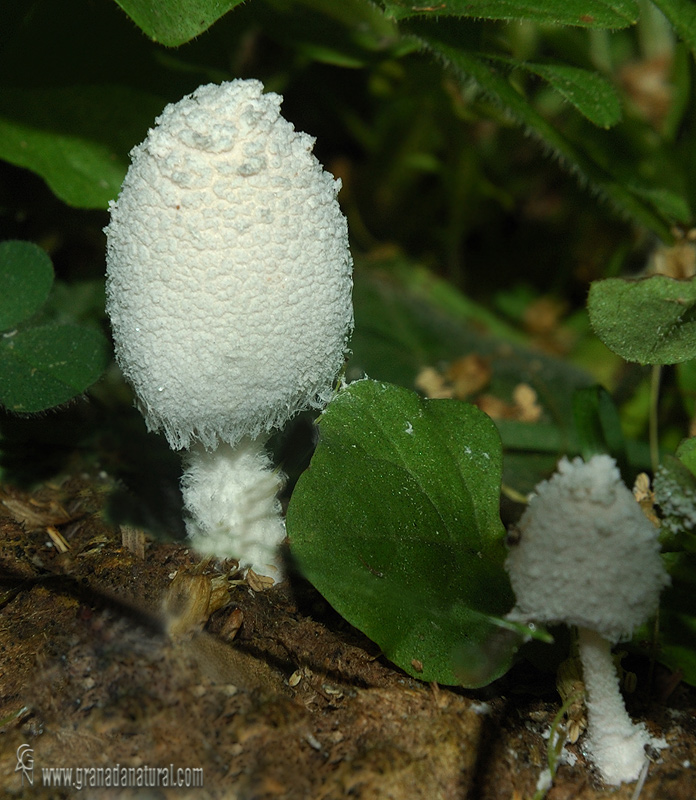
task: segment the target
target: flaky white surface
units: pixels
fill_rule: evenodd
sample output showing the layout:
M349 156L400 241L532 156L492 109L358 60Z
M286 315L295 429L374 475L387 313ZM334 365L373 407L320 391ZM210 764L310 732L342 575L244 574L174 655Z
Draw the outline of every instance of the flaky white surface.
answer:
M325 171L312 153L313 138L297 131L279 114L281 96L263 93L259 80L237 80L203 86L177 103L166 107L143 143L132 150L132 161L107 228L107 309L111 319L118 363L134 389L150 430L163 430L173 448L188 447L195 439L212 448L219 441L234 443L246 435L253 437L283 423L301 408L321 406L330 397L333 381L342 364L353 321L351 299L352 281L346 222L335 198L341 184Z
M588 713L588 733L586 746L594 764L599 770L605 782L614 785L624 782L633 782L638 778L646 760L645 746L657 744L652 738L643 724L634 724L626 711L619 689L619 682L611 653L610 642L593 631L579 629L579 649L583 670L583 679L587 693L586 702Z
M184 506L187 513L186 528L193 548L202 555L213 555L218 558L236 558L243 569L250 567L256 572L279 580L282 576L279 547L286 535L277 494L283 483L282 475L273 467L261 441L245 438L235 447L223 443L215 451L208 451L200 444L193 447L184 457L184 472L181 483Z
M657 609L660 592L669 581L659 554L657 531L644 515L632 494L623 483L615 461L606 455L596 455L587 462L577 458L571 462L563 458L552 478L539 484L519 523L521 538L519 544L512 546L506 564L517 603L510 617L516 620L572 624L596 630L612 642L627 637Z

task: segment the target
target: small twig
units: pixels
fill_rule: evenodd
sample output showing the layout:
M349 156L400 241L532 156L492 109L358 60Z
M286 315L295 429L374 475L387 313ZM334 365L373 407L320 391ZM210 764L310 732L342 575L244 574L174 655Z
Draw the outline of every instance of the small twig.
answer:
M144 559L145 555L145 544L146 538L143 530L127 525L121 525L120 528L122 546L131 552L139 559Z
M57 528L51 525L46 527L46 531L58 553L66 553L70 548L69 544Z

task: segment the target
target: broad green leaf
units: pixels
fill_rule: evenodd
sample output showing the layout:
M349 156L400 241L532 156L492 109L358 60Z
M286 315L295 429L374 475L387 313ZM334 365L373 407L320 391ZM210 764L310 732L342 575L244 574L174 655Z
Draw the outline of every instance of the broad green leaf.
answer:
M320 419L318 446L310 466L296 485L286 518L292 552L304 574L344 617L378 643L387 657L412 676L445 684L484 685L506 672L519 641L519 632L501 619L514 602L504 567L504 530L498 510L502 462L501 442L492 420L473 406L453 400L424 400L410 391L388 384L364 379L339 392Z
M696 6L692 0L653 0L654 3L662 12L672 24L679 35L688 45L696 57Z
M606 346L626 360L646 364L674 364L696 357L696 279L680 281L659 274L648 278L633 280L614 278L593 282L589 294L588 307L591 323L597 335Z
M561 64L551 65L525 63L520 63L521 67L541 77L545 80L593 124L603 128L608 128L618 123L621 118L621 106L619 98L614 88L603 76L591 71Z
M638 9L634 0L444 0L427 4L419 0L382 0L387 12L398 19L419 15L457 15L475 18L507 20L512 19L525 19L537 22L596 28L625 28L635 23L638 17Z
M52 264L50 258L44 250L31 242L13 240L0 243L0 331L7 330L31 316L43 305L50 291L54 277Z
M202 33L231 9L240 4L241 0L114 0L138 26L145 33L154 41L168 46L175 47L185 43Z
M129 150L144 138L155 117L163 109L164 101L152 95L119 86L75 86L44 89L14 89L0 86L0 157L16 165L30 169L40 175L59 198L70 205L83 208L106 208L109 201L117 196L127 168Z
M465 80L472 79L480 89L507 110L516 121L538 136L544 144L552 149L568 169L580 175L611 202L666 241L672 241L671 225L653 205L613 176L602 166L535 110L527 99L519 93L485 56L478 56L457 47L442 39L437 27L424 23L412 23L413 31L425 47L446 60Z
M74 325L49 324L41 326L17 330L11 335L0 338L0 403L12 411L21 413L40 411L63 403L80 394L98 379L110 360L109 346L104 336L95 329Z

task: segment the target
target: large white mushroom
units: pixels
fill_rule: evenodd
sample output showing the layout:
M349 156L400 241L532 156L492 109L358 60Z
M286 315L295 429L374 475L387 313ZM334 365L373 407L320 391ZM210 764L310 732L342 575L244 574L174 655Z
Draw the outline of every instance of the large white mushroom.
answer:
M623 482L613 458L598 454L587 461L562 459L552 478L539 484L519 523L520 541L512 546L506 563L517 604L509 616L515 620L578 625L580 654L587 697L588 719L588 752L607 784L636 781L644 765L646 745L655 744L644 725L631 722L619 691L619 682L611 655L611 644L630 637L635 629L656 612L661 592L669 580L661 560L657 532Z
M132 386L149 430L163 431L173 449L186 449L182 487L191 544L202 553L235 558L265 575L278 566L278 546L286 534L276 496L283 478L272 466L264 448L267 435L302 409L322 407L330 398L352 328L352 261L348 247L347 224L335 198L341 186L312 155L314 140L280 116L281 96L264 92L259 80L236 80L218 85L204 85L177 103L167 106L143 142L131 151L132 161L107 227L107 301L118 364Z

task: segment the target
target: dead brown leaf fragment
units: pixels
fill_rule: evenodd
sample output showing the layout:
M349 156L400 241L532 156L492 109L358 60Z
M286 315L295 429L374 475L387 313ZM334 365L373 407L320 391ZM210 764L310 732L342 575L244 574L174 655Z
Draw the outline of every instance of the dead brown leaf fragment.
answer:
M523 315L523 324L526 330L534 336L547 337L553 334L558 328L563 317L567 310L567 303L560 299L549 295L545 295L536 299L527 305Z
M524 383L520 383L513 389L512 396L513 402L517 410L517 419L520 421L533 423L538 421L542 414L542 409L537 400L537 392L528 384Z
M228 577L224 575L201 574L197 572L189 572L181 570L175 576L165 593L163 601L163 613L169 635L174 637L193 634L202 630L212 614L227 604L230 598Z
M633 489L633 494L641 509L645 515L656 527L660 527L660 520L655 509L655 495L651 488L649 476L645 473L641 473L636 476Z
M530 334L534 346L543 351L556 355L565 355L571 350L576 340L576 335L568 326L564 326L563 322L568 310L568 302L553 295L542 295L528 304L523 313L522 320L525 331Z
M470 354L452 362L440 371L431 366L425 367L418 374L415 381L416 388L423 392L428 398L435 399L455 398L460 400L464 400L478 393L488 385L491 379L492 373L489 360L475 354Z
M508 402L492 395L482 395L476 401L476 405L493 419L504 419L530 423L535 423L541 418L543 411L537 400L537 393L532 387L524 383L520 383L512 390L512 402Z
M663 275L678 280L691 280L696 274L696 228L685 231L677 228L672 231L677 240L675 244L670 246L662 245L657 246L651 256L646 271L646 275Z
M659 130L662 126L669 113L672 104L674 89L670 81L670 75L672 67L672 60L670 55L661 55L656 57L628 63L619 72L619 81L622 87L627 94L635 110L654 127Z
M415 386L420 391L429 399L448 399L453 397L453 392L452 387L448 385L443 376L438 370L430 366L428 366L421 369L415 380Z
M262 592L267 590L273 586L275 581L273 577L259 574L249 567L246 574L245 579L249 587L256 592Z
M37 498L25 499L9 491L0 491L0 502L9 512L13 519L22 525L26 530L30 531L51 526L58 526L71 521L72 517L57 500L49 500L43 501Z
M478 393L489 384L492 376L492 370L488 360L475 354L470 354L451 363L444 373L445 380L452 386L453 396L458 399L465 399Z

